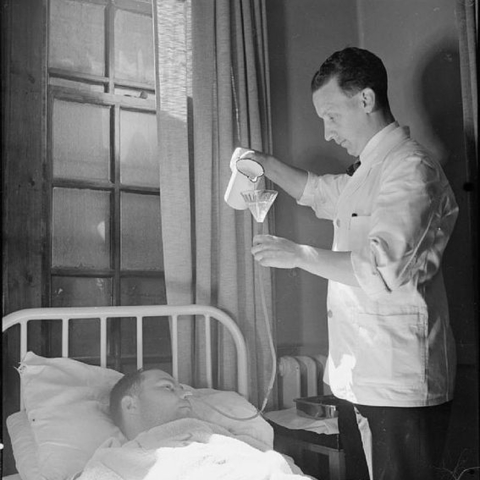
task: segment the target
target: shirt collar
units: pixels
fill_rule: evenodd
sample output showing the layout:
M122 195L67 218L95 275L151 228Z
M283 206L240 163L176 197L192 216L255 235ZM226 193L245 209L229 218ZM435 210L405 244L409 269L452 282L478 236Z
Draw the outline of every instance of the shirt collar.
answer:
M364 163L368 158L374 151L383 140L394 130L400 126L396 121L394 121L374 135L368 142L361 153L359 157L360 162Z

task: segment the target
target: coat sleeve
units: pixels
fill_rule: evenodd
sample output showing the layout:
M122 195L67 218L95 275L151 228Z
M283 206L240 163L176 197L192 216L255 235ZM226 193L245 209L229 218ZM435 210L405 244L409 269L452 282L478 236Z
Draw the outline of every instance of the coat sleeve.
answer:
M397 159L382 171L381 187L373 208L367 242L359 249L351 253L352 266L362 289L374 300L380 300L395 291L409 284L414 288L433 277L439 269L443 253L456 221L458 210L453 194L447 180L440 167L421 154L412 153L405 158Z
M302 197L296 202L300 205L305 206L310 206L314 211L318 218L333 220L335 214L337 202L342 191L347 182L350 177L346 174L334 175L327 174L321 176L308 172L308 178Z

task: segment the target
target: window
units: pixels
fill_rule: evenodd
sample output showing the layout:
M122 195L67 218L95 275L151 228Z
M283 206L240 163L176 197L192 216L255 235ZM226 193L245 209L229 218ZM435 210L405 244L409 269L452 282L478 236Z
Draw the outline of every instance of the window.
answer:
M52 306L76 306L158 304L166 303L161 234L161 221L155 100L154 50L151 3L145 0L50 0L48 6L48 163L50 242L48 263L49 273L49 294ZM164 322L147 322L149 333L145 337L144 351L158 351L159 344L168 345L168 332ZM112 350L122 348L135 353L135 327L125 318L121 330L112 335L118 339ZM93 322L90 338L96 335Z

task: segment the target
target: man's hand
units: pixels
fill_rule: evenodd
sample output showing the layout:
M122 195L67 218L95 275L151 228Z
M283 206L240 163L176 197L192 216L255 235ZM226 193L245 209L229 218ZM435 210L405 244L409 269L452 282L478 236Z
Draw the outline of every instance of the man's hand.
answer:
M308 176L308 172L286 164L271 155L250 149L241 155L239 161L249 159L259 163L263 167L265 176L294 198L298 200L304 191Z
M256 261L261 265L267 267L286 268L288 269L297 267L301 252L301 247L297 244L287 239L270 235L256 235L253 240L252 254L253 254Z
M273 161L275 160L271 155L252 149L248 149L246 152L241 155L237 161L240 160L244 160L246 159L255 161L260 164L265 168L269 161Z

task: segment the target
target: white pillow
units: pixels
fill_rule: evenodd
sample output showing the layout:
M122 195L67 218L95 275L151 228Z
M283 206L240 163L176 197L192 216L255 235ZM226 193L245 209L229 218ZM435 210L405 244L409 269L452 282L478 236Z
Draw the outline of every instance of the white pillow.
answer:
M45 358L28 351L19 368L25 407L37 448L38 469L40 476L49 480L63 480L82 470L97 448L108 438L122 435L108 415L110 390L123 374L114 370L93 366L67 358Z
M8 431L12 444L13 455L16 461L16 467L18 472L23 480L37 480L41 477L38 469L37 454L38 456L37 448L31 427L28 420L26 412L22 410L11 415L6 419L6 423Z

